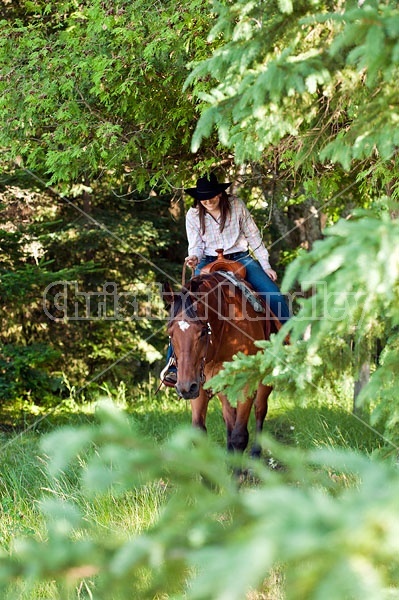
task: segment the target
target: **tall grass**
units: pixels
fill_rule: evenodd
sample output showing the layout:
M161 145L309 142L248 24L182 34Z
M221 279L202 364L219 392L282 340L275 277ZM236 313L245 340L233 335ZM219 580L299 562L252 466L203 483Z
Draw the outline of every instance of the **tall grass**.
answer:
M0 477L0 547L5 552L9 552L15 539L28 536L43 540L48 535L37 503L44 497L55 497L67 501L71 500L78 505L87 520L95 525L100 535L108 536L136 534L148 528L155 522L168 494L168 484L163 481L120 496L111 492L89 501L81 489L79 474L88 457L82 454L74 465L55 479L49 476L46 469L46 457L40 454L39 445L42 435L66 423L75 425L86 424L94 419L95 404L69 404L67 411L63 405L35 425L36 415L24 414L23 423L30 426L28 431L10 431L1 434ZM339 404L329 390L321 392L302 408L282 394L273 393L270 399L270 408L265 429L279 440L287 444L304 448L325 446L351 448L368 453L379 447L382 441L379 435L350 413L351 401L350 394L340 396ZM190 405L178 399L172 390L164 390L154 395L155 381L127 393L124 387L103 390L125 410L143 435L157 443L164 441L180 426L191 422ZM215 398L210 401L208 420L208 435L215 444L225 446L225 431L219 401ZM57 599L57 593L52 583L40 585L26 593L23 582L10 590L10 597L24 600ZM250 593L251 600L271 599L276 600L281 597L281 576L275 572L266 583L263 591ZM90 591L84 583L71 591L71 598L90 598ZM254 423L253 418L249 424L253 436Z

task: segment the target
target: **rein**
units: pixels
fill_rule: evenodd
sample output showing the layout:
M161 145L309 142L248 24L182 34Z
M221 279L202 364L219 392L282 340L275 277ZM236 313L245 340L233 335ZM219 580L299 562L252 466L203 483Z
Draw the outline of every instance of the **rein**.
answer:
M204 355L201 360L200 375L200 382L202 386L205 382L206 380L205 371L206 359L207 357L210 340L212 334L212 330L209 322L207 321L206 325L207 329L207 341Z
M209 345L212 341L211 342L212 329L208 320L206 323L208 333L206 346L205 353L201 360L200 381L202 386L206 381L205 370L206 361L208 353ZM222 326L218 336L218 342L215 348L214 354L217 355L221 344L223 340L223 336L225 328L226 323L226 319L224 317L222 320ZM207 391L209 397L214 396L211 390ZM226 302L225 290L222 287L222 293ZM207 292L213 291L214 288L212 288Z
M182 275L181 282L182 286L185 286L186 278L187 260L189 259L185 259L184 264L183 262ZM193 277L195 269L191 267L191 277Z

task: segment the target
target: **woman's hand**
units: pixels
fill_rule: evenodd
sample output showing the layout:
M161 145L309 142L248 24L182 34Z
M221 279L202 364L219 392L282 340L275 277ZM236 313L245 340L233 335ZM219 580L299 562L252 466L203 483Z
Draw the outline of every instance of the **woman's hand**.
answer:
M273 269L269 269L265 271L266 273L273 282L275 282L277 279L277 274Z
M190 268L194 269L197 265L199 261L197 256L193 255L185 258L185 262Z

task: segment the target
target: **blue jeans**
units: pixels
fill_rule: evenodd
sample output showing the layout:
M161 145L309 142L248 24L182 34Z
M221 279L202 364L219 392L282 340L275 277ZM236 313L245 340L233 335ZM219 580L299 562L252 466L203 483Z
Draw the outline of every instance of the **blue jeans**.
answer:
M286 301L279 289L277 285L273 282L260 265L258 261L254 260L247 252L239 252L227 257L242 263L246 268L246 279L250 284L265 300L281 323L285 323L290 317L289 309ZM205 256L200 262L195 270L195 275L199 275L202 268L206 265L216 260L216 257L210 256Z

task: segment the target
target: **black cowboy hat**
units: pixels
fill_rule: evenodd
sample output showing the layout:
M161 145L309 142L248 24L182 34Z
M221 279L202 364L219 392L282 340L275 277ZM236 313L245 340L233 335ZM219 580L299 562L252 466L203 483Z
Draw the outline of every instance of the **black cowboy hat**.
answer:
M197 201L206 200L212 198L216 196L227 189L231 184L231 182L227 183L219 183L216 177L213 173L209 176L204 176L197 179L197 184L195 188L190 188L183 190L191 196Z

